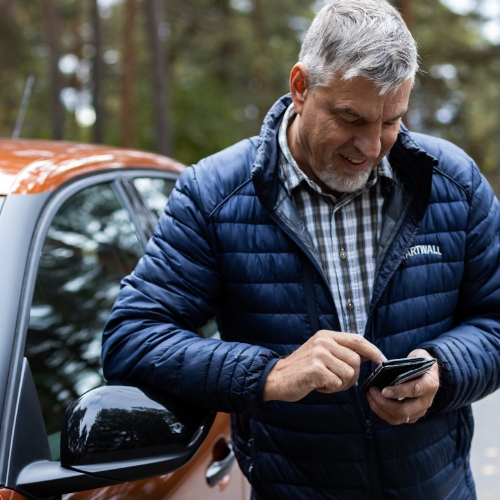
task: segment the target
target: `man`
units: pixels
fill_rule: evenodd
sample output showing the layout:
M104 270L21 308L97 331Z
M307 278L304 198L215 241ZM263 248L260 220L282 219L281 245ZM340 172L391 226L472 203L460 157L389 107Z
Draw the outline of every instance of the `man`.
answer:
M104 333L103 358L106 378L144 381L199 405L232 414L233 445L241 468L251 483L253 499L475 499L468 458L473 426L470 403L495 390L500 385L500 214L498 201L470 158L446 141L408 132L402 124L417 66L416 45L398 13L384 0L338 0L322 9L312 24L290 78L290 94L279 100L267 115L259 139L246 140L197 164L181 175L148 248L133 274L127 277ZM359 386L383 359L420 356L436 357L440 363L420 378L397 386L360 393ZM202 339L194 332L215 314L223 340Z

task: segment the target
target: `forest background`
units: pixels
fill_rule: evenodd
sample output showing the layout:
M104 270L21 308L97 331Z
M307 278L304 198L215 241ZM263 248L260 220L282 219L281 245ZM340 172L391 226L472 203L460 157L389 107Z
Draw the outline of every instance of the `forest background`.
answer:
M282 0L0 0L0 136L9 137L19 133L21 138L59 139L102 143L158 151L190 164L243 138L259 133L261 121L271 105L288 90L289 71L297 59L301 41L315 13L329 1ZM453 141L473 157L499 194L500 184L500 2L496 0L394 0L419 44L421 67L404 121L410 130L429 133ZM32 83L32 90L22 130L15 130L23 96Z

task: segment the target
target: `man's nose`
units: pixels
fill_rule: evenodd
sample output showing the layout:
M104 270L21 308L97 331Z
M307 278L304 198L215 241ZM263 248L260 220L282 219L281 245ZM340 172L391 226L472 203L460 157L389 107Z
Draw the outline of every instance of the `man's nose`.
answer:
M380 125L371 124L363 128L357 135L354 140L354 146L361 151L367 160L375 160L380 154L382 148L381 135L382 137Z

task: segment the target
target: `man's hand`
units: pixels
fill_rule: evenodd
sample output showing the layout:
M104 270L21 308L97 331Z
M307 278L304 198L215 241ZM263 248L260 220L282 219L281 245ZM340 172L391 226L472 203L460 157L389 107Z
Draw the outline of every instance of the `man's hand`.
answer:
M376 387L372 387L367 393L367 397L372 411L389 423L393 425L398 425L408 423L414 423L423 416L432 404L439 387L439 372L438 363L435 363L430 369L417 379L394 386L384 388L382 391ZM416 357L423 356L428 358L432 357L426 350L418 349L411 352L407 357Z
M320 330L298 349L287 357L278 361L268 374L264 389L264 401L279 400L290 402L298 401L314 390L324 393L338 392L349 388L357 382L361 362L371 360L377 365L386 360L381 351L362 336L357 334Z

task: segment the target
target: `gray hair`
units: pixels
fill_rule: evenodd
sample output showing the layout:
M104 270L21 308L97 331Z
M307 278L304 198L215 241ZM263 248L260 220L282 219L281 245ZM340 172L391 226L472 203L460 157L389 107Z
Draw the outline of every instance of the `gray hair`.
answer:
M418 57L416 43L398 11L385 0L335 0L318 12L305 37L299 56L299 62L303 63L308 72L309 87L312 91L319 86L327 86L335 75L339 74L343 80L348 81L357 76L361 76L371 81L379 88L381 95L398 86L410 78L413 83L415 74L418 69Z

